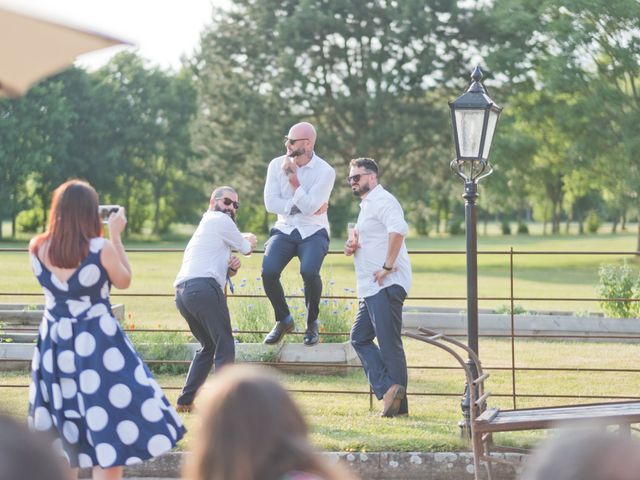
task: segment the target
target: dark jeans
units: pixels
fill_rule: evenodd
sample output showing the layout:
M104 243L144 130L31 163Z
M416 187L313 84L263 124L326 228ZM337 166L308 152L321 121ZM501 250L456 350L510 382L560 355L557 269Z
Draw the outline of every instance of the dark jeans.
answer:
M186 281L177 286L175 300L178 309L187 322L192 333L201 345L200 349L196 352L189 369L184 387L177 401L180 404L191 404L198 390L206 380L214 364L216 371L224 365L235 362L235 346L226 299L221 288L213 278L194 278Z
M272 229L270 237L266 245L262 266L262 275L264 290L273 307L276 321L280 321L289 316L290 312L280 280L281 273L295 255L300 259L300 273L303 279L305 301L307 312L307 325L318 319L320 297L322 292L322 281L319 272L329 247L329 239L327 231L322 229L307 238L302 239L297 229L288 235L276 229Z
M376 396L380 400L388 389L394 384L399 384L406 387L408 382L407 365L401 337L402 317L402 309L406 294L405 290L399 285L392 285L381 290L376 294L361 300L351 332L351 342L362 363L369 382ZM408 405L405 397L400 408L400 413L408 413ZM377 337L378 346L372 341Z

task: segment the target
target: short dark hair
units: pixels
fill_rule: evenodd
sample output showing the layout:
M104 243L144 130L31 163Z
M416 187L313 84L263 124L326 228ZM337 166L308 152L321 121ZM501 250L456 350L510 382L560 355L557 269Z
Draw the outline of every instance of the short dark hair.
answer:
M357 167L363 167L367 170L373 172L377 175L379 171L377 163L374 159L363 157L358 158L350 160L350 168Z

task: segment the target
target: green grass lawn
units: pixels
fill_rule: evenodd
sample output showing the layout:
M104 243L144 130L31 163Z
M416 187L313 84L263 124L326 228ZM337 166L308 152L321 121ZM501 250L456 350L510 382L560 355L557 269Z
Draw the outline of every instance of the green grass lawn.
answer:
M378 416L378 402L370 412L368 395L295 393L312 427L314 443L325 450L388 450L445 451L465 448L459 437L457 423L460 418L459 396L464 382L460 370L410 369L411 414L408 418L383 419ZM603 263L621 263L625 255L515 255L514 260L514 292L516 297L595 297L598 267ZM181 261L181 253L132 252L130 258L134 272L133 284L126 294L166 294L166 297L122 296L114 289L112 301L125 303L127 322L139 328L186 328L184 322L176 311L172 296L172 283ZM518 340L515 345L515 362L518 367L614 368L640 369L640 346L626 343L539 341ZM571 395L636 396L640 390L640 381L635 373L595 372L540 372L517 372L516 389L520 395ZM437 300L417 301L416 296L466 296L465 256L461 254L412 255L414 285L405 305L450 306L465 308L466 301ZM479 251L506 252L511 246L516 251L634 251L636 244L635 233L620 234L539 236L479 236ZM496 369L511 364L511 345L509 341L481 337L480 354L486 368L492 372L488 388L497 396L489 403L506 408L513 408L511 372ZM495 253L479 255L479 297L504 297L504 300L480 301L480 308L506 306L510 290L508 255ZM368 391L366 381L360 368L345 376L333 376L287 374L283 380L291 389ZM0 280L0 292L39 292L39 288L30 271L25 252L0 252L3 270ZM325 293L353 296L354 278L352 260L337 254L327 256L323 269ZM443 352L416 341L406 340L409 365L438 367L455 365ZM236 278L237 293L260 293L260 253L243 260L243 267ZM438 238L409 238L409 250L464 251L465 237ZM523 309L566 310L578 312L599 310L598 302L560 301L515 301ZM0 407L17 416L25 416L27 405L27 388L0 388ZM300 295L301 284L295 259L282 276L287 292ZM528 445L537 440L542 433L502 434L497 440L506 444ZM574 403L579 399L518 399L518 407ZM0 384L26 384L29 380L26 372L0 373ZM0 303L40 303L41 296L1 295ZM248 304L267 300L231 298L232 321ZM183 248L187 239L161 243L128 243L130 247L152 248L162 246ZM180 387L184 378L180 376L160 376L161 385ZM340 250L342 239L332 240L331 250ZM170 400L175 401L177 390L166 390ZM194 416L185 415L187 425L193 424ZM0 246L26 246L26 243L9 243ZM637 265L637 258L625 257ZM181 447L188 447L188 435Z
M514 255L514 297L556 297L595 298L599 266L604 263L621 263L624 255ZM167 297L123 297L114 288L111 300L125 304L128 324L132 322L139 328L180 327L185 325L176 310L172 296L172 284L181 262L181 253L151 252L133 252L129 254L134 274L132 285L124 294L165 294ZM416 300L415 297L466 297L466 267L464 254L416 254L411 257L414 279L413 286L405 305L453 306L463 308L467 305L465 300ZM516 251L619 251L630 252L635 249L635 234L622 234L539 236L479 236L478 247L481 252L507 252L511 246ZM510 303L509 254L496 253L492 254L480 254L478 259L480 308L503 307ZM39 288L29 269L26 254L19 252L0 252L3 268L0 278L0 293L13 292L39 292ZM325 260L322 272L326 293L337 295L352 295L355 282L352 260L341 254L329 254ZM243 266L235 279L238 294L262 294L260 276L261 254L257 253L243 260ZM526 301L516 300L516 304L524 309L567 310L577 312L600 311L598 301ZM446 251L451 250L464 251L465 245L464 237L431 238L410 238L407 243L410 250ZM295 258L283 274L283 282L288 293L300 295L301 280L298 273L299 265ZM40 301L40 297L11 296L1 295L0 302L25 303ZM184 248L185 241L159 244L135 243L129 247L152 248L160 246ZM241 309L241 304L253 301L231 297L229 301L232 315ZM333 239L331 245L333 251L340 250L342 239ZM501 297L501 300L482 300L483 297ZM630 261L638 263L637 258L627 256Z
M325 450L356 451L447 451L465 449L466 445L460 438L457 423L460 418L460 395L464 382L460 369L421 369L411 368L410 373L410 416L405 418L385 419L379 417L380 404L374 399L374 410L369 410L369 395L351 394L294 393L311 426L314 444ZM523 341L517 343L518 366L585 368L593 367L625 369L640 368L640 345L607 343ZM519 372L517 380L520 393L535 395L590 395L637 396L640 384L637 373L570 372ZM495 369L509 365L510 341L483 338L480 347L486 370L492 374L486 385L494 395L489 402L492 407L512 408L511 372ZM307 374L283 374L283 381L291 390L303 390L368 392L363 372L357 368L344 376L326 376ZM455 367L454 361L444 352L418 341L409 339L405 341L409 366ZM18 417L25 417L27 409L27 388L0 388L1 408ZM539 432L499 434L496 441L508 445L530 446L545 433ZM517 407L593 402L586 399L532 399L519 399ZM26 372L0 372L0 384L28 385L29 378ZM160 375L157 379L163 387L181 387L185 375ZM196 416L187 413L183 417L188 427L193 426ZM174 403L178 393L175 389L166 389L167 396ZM181 448L188 449L190 434L181 442Z

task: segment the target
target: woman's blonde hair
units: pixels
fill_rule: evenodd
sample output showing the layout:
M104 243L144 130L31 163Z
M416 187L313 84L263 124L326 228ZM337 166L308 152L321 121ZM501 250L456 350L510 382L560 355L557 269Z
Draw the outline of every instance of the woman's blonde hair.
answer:
M308 430L301 412L269 368L233 365L226 367L204 386L196 402L200 419L191 454L185 463L184 478L190 480L277 480L291 472L308 472L326 480L341 480L354 478L339 466L327 464L309 443L307 436Z

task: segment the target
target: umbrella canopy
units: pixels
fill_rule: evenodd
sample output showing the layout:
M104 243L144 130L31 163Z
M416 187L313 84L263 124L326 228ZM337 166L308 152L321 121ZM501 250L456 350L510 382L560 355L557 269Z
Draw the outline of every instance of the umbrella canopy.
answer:
M12 10L0 5L0 96L18 96L23 94L35 83L41 79L58 72L71 65L77 55L128 42L109 36L68 26L29 14Z

